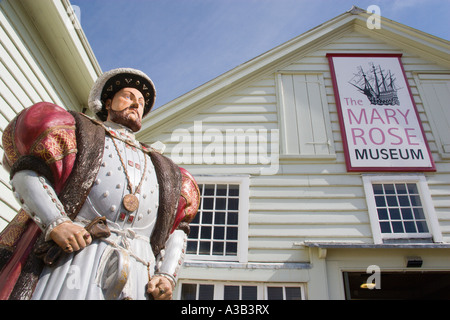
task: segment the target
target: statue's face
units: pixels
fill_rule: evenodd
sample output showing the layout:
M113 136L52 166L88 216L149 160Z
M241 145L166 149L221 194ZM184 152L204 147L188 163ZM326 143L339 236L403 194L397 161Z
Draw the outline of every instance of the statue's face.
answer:
M106 108L108 111L108 116L107 120L123 125L129 128L134 132L139 131L141 127L143 114L144 112L145 100L141 92L134 88L123 88L115 94L112 100L108 99L105 103Z

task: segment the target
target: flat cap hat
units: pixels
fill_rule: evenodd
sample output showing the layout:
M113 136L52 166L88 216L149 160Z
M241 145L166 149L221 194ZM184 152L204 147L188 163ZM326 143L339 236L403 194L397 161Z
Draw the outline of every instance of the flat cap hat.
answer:
M154 105L156 94L156 89L151 79L144 73L142 71L130 68L117 68L104 73L98 78L91 89L88 101L88 105L91 111L101 120L105 121L107 117L107 111L105 107L105 103L107 99L112 99L117 92L124 88L134 88L139 90L145 99L144 116L148 114Z

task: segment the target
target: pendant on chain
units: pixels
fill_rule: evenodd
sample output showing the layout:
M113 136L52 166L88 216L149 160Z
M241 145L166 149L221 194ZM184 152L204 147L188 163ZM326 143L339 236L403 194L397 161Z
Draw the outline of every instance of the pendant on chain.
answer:
M124 207L127 211L132 212L136 211L139 207L139 201L137 197L133 194L131 193L126 195L125 195L122 202ZM112 141L114 145L125 173L126 179L127 177L128 187L129 191L132 192L133 188L128 173L126 165L120 153L120 151L115 141L115 136L112 136ZM147 157L144 152L144 155L145 165L144 169L140 182L136 189L135 193L140 189L144 180L147 168Z
M133 212L137 210L139 206L139 202L138 198L135 195L131 194L127 194L123 199L123 205L126 210L130 212Z

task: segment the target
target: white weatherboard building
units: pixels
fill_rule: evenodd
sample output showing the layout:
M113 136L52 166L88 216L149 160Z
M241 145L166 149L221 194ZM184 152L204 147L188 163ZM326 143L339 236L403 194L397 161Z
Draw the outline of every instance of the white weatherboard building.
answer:
M91 87L101 71L81 28L77 25L68 0L55 1L47 0L34 1L30 0L1 0L0 5L0 128L2 134L6 126L21 110L41 101L51 102L71 110L81 111L87 107L87 101ZM10 189L9 176L5 170L0 169L0 231L14 217L20 208ZM3 158L3 149L1 149L1 158Z
M185 262L175 294L175 299L294 299L449 298L450 274L450 139L447 133L450 122L450 42L380 17L380 28L370 28L367 23L372 16L364 10L353 9L243 64L157 109L147 117L138 136L141 141L150 142L160 141L166 145L165 154L195 175L202 192L202 203L196 220L192 223ZM1 129L19 109L46 98L69 109L82 110L91 84L99 73L97 64L80 29L70 27L45 29L44 21L66 21L68 1L22 1L20 6L12 6L10 1L1 1L1 50L8 52L8 64L2 54ZM3 228L18 208L10 192L7 174L1 173ZM60 47L51 33L62 32L66 45L78 48L74 57L77 67L49 53L51 48ZM349 89L351 79L343 77L345 65L358 75L362 69L369 83L366 90ZM355 154L350 151L364 143L357 160L371 160L369 164L352 163ZM46 10L39 10L37 3L48 6Z

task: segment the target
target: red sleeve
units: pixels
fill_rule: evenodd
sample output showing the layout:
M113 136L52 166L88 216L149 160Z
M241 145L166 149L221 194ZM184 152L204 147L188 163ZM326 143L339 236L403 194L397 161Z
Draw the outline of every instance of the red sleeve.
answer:
M191 174L187 170L180 168L182 175L182 180L181 195L179 200L177 213L176 217L175 222L171 231L172 233L179 227L181 223L188 224L194 219L197 213L200 203L200 192L197 184L195 180Z
M16 116L6 128L3 135L4 159L5 165L11 167L20 157L29 155L34 156L45 162L50 168L53 174L55 191L59 193L64 185L73 167L76 156L77 149L75 131L75 120L69 112L62 108L51 103L41 102L30 107L24 110Z

